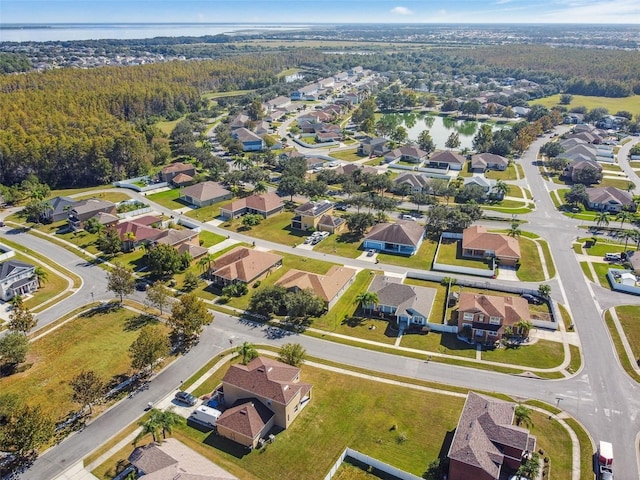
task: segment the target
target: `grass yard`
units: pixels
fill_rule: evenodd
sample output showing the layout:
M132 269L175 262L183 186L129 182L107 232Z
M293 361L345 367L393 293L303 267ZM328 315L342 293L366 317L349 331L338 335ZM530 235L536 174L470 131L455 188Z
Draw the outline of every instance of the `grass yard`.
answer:
M247 90L238 90L218 92L212 92L202 93L202 97L210 100L218 98L232 97L237 96L241 96L245 95L254 91L254 90L249 89Z
M481 205L481 209L488 211L493 211L505 213L513 215L525 214L529 213L533 210L529 207L525 207L526 203L508 200L504 200L498 205ZM507 207L501 206L505 204L512 205L517 205Z
M605 177L601 180L603 181L597 186L602 187L615 187L626 191L629 186L634 184L628 179L614 179Z
M624 243L610 242L599 239L598 240L595 245L584 249L586 254L594 256L603 257L607 253L619 253L625 251L625 247ZM627 246L626 250L635 250L635 245L631 245L631 241ZM585 238L580 241L585 242L591 239L590 238Z
M172 121L161 121L156 123L155 126L166 135L170 135L175 127L180 122L184 119L184 116Z
M626 305L628 306L619 306L615 308L618 318L630 345L635 359L640 359L640 306Z
M41 267L46 271L47 278L34 294L28 298L24 300L24 306L32 310L34 313L38 311L38 306L66 290L69 285L66 280L56 273L60 267L54 269L43 263L35 261L28 257L16 252L13 259Z
M313 250L316 252L331 254L336 254L343 257L352 258L356 258L363 253L362 246L363 237L356 237L349 232L337 235L333 234L316 245Z
M29 367L23 371L0 379L0 390L4 393L15 393L32 404L38 404L55 419L65 416L68 412L79 408L71 400L71 389L68 382L83 369L95 371L106 383L120 375L129 373L130 368L129 347L136 337L139 329L144 324L134 312L124 309L109 312L94 312L73 320L33 343L25 365Z
M594 108L602 107L607 109L611 112L615 112L623 110L634 112L640 111L640 95L635 95L628 97L615 98L594 96L573 95L571 103L565 107L569 109L579 106L583 106L590 110ZM550 108L560 104L560 94L550 96L530 101L530 105L540 104Z
M445 312L446 292L447 287L440 283L416 279L410 278L406 278L404 284L420 286L428 288L434 288L436 291L436 295L431 310L428 321L431 323L443 323L444 316Z
M356 148L350 149L338 150L330 153L330 157L341 160L351 162L360 160L366 157L366 155L360 155L357 153L358 149Z
M203 230L199 234L199 239L201 242L203 247L208 248L221 242L225 240L224 236L211 232Z
M220 208L228 205L233 202L237 200L237 198L231 198L233 199L226 200L206 206L189 210L184 214L188 217L204 222L212 220L220 215Z
M489 266L483 258L478 260L463 258L461 255L461 241L454 239L443 239L440 244L440 247L438 251L438 257L434 261L448 265L451 265L481 269L489 269Z
M556 270L548 243L546 240L538 239L537 241L542 249L549 276L549 279L556 277Z
M83 195L75 198L76 200L91 199L98 199L104 201L109 201L115 203L117 203L128 200L131 200L131 196L126 193L122 191L114 191L112 192L102 192L100 193Z
M589 281L594 282L595 282L593 276L589 267L589 262L584 261L586 262L580 262L580 266L582 270L584 275Z
M549 419L548 415L543 414L539 412L531 411L531 418L533 425L530 429L531 434L537 437L536 451L542 449L550 459L550 473L549 477L553 479L568 479L572 478L572 456L571 447L572 443L569 434L561 424L556 419ZM581 479L593 478L592 469L588 471L581 470ZM591 456L592 452L589 444L588 455ZM587 449L587 444L583 446Z
M429 352L441 353L455 356L476 359L476 349L475 345L470 345L465 342L458 340L455 334L447 333L441 333L432 331L425 335L417 334L407 334L403 335L400 346L422 350Z
M507 196L518 198L525 199L525 195L523 189L520 187L516 185L508 185L508 189Z
M522 236L518 239L520 245L521 255L520 266L517 271L517 276L521 281L532 282L539 282L545 280L544 274L536 243L532 240Z
M387 264L396 265L410 268L426 270L431 270L431 268L437 245L437 242L427 238L428 239L424 239L417 253L412 256L407 256L379 253L376 258L379 259L380 263Z
M89 187L76 188L64 189L57 189L51 190L49 195L45 200L49 200L57 196L69 196L77 194L86 193L99 190L104 190L114 188L110 183L106 185Z
M149 200L157 203L167 208L174 210L183 208L189 205L183 202L178 200L179 195L180 193L179 189L171 189L160 192L148 195Z
M634 366L626 353L620 334L613 321L612 316L610 311L606 311L604 316L605 322L612 338L618 357L626 373L637 382L640 382L640 375L635 371Z
M290 226L291 220L294 216L293 212L283 211L264 220L258 225L247 230L241 223L240 218L230 222L223 223L221 227L257 238L274 242L286 245L301 244L309 233L297 230L292 230Z
M608 289L611 289L609 282L607 278L607 273L609 269L620 269L624 268L620 265L605 263L592 263L593 268L597 276L601 286Z
M563 346L561 342L539 340L531 345L522 346L518 348L499 348L491 350L482 350L482 360L511 364L509 365L527 366L546 369L557 367L563 362L564 358Z
M518 180L518 176L516 172L516 168L515 164L511 163L507 167L504 171L492 170L486 170L485 177L489 179L500 180L505 181ZM524 178L524 175L521 177Z

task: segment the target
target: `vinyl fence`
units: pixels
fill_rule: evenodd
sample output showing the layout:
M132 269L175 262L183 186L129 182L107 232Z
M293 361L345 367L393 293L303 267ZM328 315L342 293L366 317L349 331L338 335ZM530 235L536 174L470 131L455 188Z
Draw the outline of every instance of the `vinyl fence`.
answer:
M139 192L144 192L160 188L169 186L168 182L163 182L148 184L144 186L137 185L136 182L149 181L149 177L145 176L141 176L143 177L138 177L115 182L113 184L114 186L122 188L127 188Z
M450 273L457 273L491 278L495 275L495 261L493 268L479 268L467 267L456 265L446 264L440 263L434 260L432 269ZM459 233L443 232L435 254L435 258L437 260L442 240L443 239L450 239L461 240L463 236Z
M3 244L0 244L0 261L4 261L15 256L15 251L9 247Z
M607 273L608 279L613 290L631 294L640 295L640 287L637 286L627 285L620 283L616 280L616 276L625 273L633 273L633 271L629 270L613 269L609 269Z
M347 456L355 460L401 480L421 480L421 478L380 461L374 458L347 447L339 457L335 464L331 468L328 474L324 478L324 480L331 480Z

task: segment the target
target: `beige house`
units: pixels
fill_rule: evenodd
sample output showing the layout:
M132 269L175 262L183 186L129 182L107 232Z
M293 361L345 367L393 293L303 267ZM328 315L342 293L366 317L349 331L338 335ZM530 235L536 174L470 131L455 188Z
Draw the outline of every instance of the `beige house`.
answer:
M501 265L515 265L521 259L520 246L517 239L506 235L495 233L490 233L482 226L473 226L463 230L462 247L462 256L466 257L479 258L494 257L498 259Z
M276 284L290 290L304 290L309 289L316 295L323 299L328 310L332 308L342 295L353 282L357 272L355 269L337 265L333 265L330 270L324 275L293 269L288 271Z
M237 247L216 259L212 265L208 273L209 278L218 286L225 286L236 282L248 283L252 282L271 271L281 266L283 258L282 256L266 252L259 251L244 247Z
M321 219L325 216L331 216L334 210L335 204L327 200L323 200L318 202L312 201L302 205L295 210L295 215L291 223L291 228L293 229L306 231L309 230L322 230L319 226ZM332 231L328 227L326 231ZM328 221L326 218L323 224Z
M217 422L217 430L219 435L251 448L255 447L260 439L265 437L273 426L287 429L311 399L312 385L300 382L300 369L266 357L257 357L246 365L238 364L232 365L222 379L224 402L229 408L222 413Z
M223 218L234 219L246 214L259 214L267 218L272 215L279 213L284 208L284 204L281 198L276 193L270 192L260 194L256 194L243 198L237 200L225 206L220 208L220 214Z
M203 207L232 198L232 193L224 188L218 183L210 181L206 181L181 189L179 197L181 199L188 203L197 207Z

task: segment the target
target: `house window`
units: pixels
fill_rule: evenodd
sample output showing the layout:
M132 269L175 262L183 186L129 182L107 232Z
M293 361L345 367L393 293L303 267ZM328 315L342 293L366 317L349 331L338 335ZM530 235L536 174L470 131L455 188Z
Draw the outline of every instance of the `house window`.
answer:
M488 332L488 336L495 337L499 334L496 333L498 332L490 331Z
M499 317L495 317L491 316L489 322L490 324L495 325L500 325L501 323L501 318Z
M474 317L473 313L465 312L463 315L463 320L473 321L473 317Z
M478 322L483 322L484 320L484 316L483 314L479 314L478 317Z

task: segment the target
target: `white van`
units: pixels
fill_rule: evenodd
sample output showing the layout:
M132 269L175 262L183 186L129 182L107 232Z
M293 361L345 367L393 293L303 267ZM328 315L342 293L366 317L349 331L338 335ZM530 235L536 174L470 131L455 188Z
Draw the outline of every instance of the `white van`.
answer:
M219 410L209 407L205 405L202 405L195 409L189 418L209 426L216 427L217 421L221 414Z

